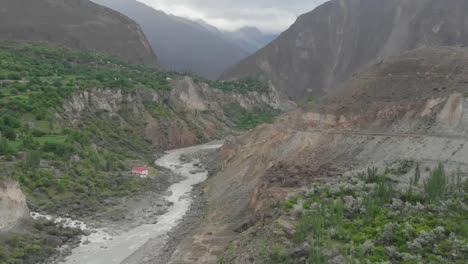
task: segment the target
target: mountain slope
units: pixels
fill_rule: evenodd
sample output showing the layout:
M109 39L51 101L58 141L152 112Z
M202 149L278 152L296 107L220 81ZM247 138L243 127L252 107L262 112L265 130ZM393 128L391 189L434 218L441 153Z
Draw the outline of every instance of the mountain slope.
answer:
M322 5L311 12L300 16L295 24L269 45L223 74L223 78L231 79L254 75L262 76L271 80L275 86L296 100L323 94L338 88L341 84L370 63L392 55L397 55L404 51L414 49L422 46L459 45L464 46L468 45L468 16L465 11L468 7L468 2L461 0L440 1L434 0L390 0L381 2L370 0L333 0Z
M381 263L385 261L400 263L418 261L430 264L432 258L441 263L464 262L467 253L449 255L445 252L460 252L453 240L463 241L459 245L467 244L466 231L448 225L465 226L468 213L464 208L467 202L468 184L468 88L467 84L468 60L468 48L432 47L411 51L369 67L345 84L346 88L314 109L291 112L279 117L274 124L261 126L225 143L221 150L222 170L208 180L205 190L209 209L204 221L176 250L170 263L341 263ZM412 248L429 233L433 234L439 229L450 231L434 237L425 247ZM436 177L443 179L438 183L442 196L431 195L430 180ZM436 212L432 208L451 199L457 200L454 207L446 207ZM443 251L434 250L448 241L450 245ZM424 231L405 233L404 230L416 230L422 226Z
M134 0L93 0L94 2L111 8L128 16L141 25L153 48L159 56L162 65L173 70L188 72L192 72L210 79L216 79L224 70L248 56L249 52L245 50L234 41L228 38L220 31L213 27L209 28L202 24L194 21L179 17L169 15L161 11L156 10L144 4Z
M48 43L55 46L62 46L90 51L96 51L115 56L130 63L141 64L156 66L158 61L139 26L126 17L116 12L93 3L87 0L66 1L62 0L1 0L0 5L0 40Z

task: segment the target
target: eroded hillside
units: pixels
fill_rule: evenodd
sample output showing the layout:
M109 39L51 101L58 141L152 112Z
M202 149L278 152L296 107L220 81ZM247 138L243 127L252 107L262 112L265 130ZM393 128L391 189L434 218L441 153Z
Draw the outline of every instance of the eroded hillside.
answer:
M384 61L358 76L348 84L347 93L310 107L308 111L303 110L285 114L272 125L264 125L226 143L220 153L223 163L222 170L207 183L206 194L210 209L203 224L175 252L171 263L356 263L352 260L369 260L373 263L385 261L392 263L439 262L463 263L466 256L466 230L458 227L466 225L466 181L468 169L468 119L467 89L463 75L467 65L464 61L468 53L465 49L440 48L417 51ZM381 232L397 232L397 237L379 237ZM448 209L444 204L452 204Z

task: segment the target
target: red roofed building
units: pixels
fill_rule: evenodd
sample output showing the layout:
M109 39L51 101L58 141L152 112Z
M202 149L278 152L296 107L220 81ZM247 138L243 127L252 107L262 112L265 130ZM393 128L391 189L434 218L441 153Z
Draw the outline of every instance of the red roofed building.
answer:
M141 167L134 167L132 170L132 175L137 176L144 178L148 177L149 171L147 168Z

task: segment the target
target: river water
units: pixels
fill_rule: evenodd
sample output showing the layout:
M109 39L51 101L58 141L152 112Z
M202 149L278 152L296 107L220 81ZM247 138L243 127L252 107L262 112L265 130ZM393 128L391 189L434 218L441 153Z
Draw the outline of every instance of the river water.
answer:
M182 154L189 154L208 149L215 149L221 146L222 142L213 142L207 144L169 151L162 157L156 161L157 165L171 170L175 173L185 177L187 179L169 186L167 200L174 203L166 213L160 216L156 224L152 224L142 225L122 234L112 234L105 230L95 230L87 239L90 243L81 245L73 250L71 255L64 262L68 264L108 264L121 263L151 239L156 239L167 240L166 234L173 229L189 210L192 202L191 193L194 186L206 180L207 178L207 171L201 171L195 174L189 173L200 169L195 166L196 160L186 163L181 162L180 158Z

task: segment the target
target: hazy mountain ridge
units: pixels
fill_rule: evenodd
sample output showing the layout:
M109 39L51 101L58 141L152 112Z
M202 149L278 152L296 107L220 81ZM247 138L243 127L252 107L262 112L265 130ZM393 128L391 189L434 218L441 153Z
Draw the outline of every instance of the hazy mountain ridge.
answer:
M215 79L219 77L224 70L245 58L250 54L267 44L266 41L272 37L266 35L264 40L261 39L261 35L255 35L253 40L249 40L247 35L240 35L236 32L232 33L222 31L202 21L195 21L188 19L167 14L135 0L93 0L97 3L111 8L126 15L139 23L159 57L162 65L169 69L178 71L194 73L210 79Z
M325 3L312 11L299 17L293 25L269 45L224 73L222 77L226 79L233 79L251 75L262 76L272 81L275 86L297 100L325 94L339 86L364 67L383 58L423 46L466 46L468 42L468 16L465 11L468 7L468 2L460 0L441 1L431 0L418 0L414 1L394 0L379 2L368 0L335 0Z

